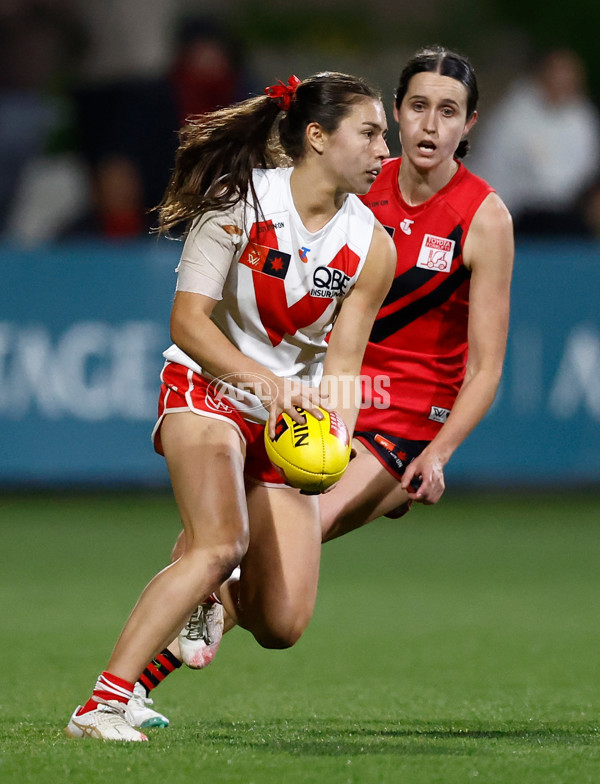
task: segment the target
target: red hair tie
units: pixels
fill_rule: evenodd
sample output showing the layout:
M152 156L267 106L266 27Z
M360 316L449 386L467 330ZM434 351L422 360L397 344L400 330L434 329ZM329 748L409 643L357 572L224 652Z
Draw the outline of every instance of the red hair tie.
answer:
M292 74L289 79L287 85L280 80L278 80L278 84L266 87L264 91L269 97L275 99L276 102L279 108L285 111L289 110L292 98L301 82L299 78Z

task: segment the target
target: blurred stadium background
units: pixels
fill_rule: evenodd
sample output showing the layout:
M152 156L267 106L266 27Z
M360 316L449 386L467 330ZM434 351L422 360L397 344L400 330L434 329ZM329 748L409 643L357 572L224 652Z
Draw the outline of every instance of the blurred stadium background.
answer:
M171 150L158 147L162 103L156 98L173 73L179 49L195 35L190 13L205 37L226 41L236 75L234 93L255 91L292 71L303 76L325 68L364 74L382 89L389 113L400 66L421 45L438 42L469 54L477 69L482 94L480 116L496 104L507 84L526 69L537 51L558 45L573 48L585 64L589 97L597 107L600 99L600 71L595 38L600 11L592 0L574 0L567 14L562 4L508 0L433 0L426 4L325 0L291 3L280 0L240 0L221 3L154 0L103 3L78 0L1 0L0 7L1 72L0 91L0 160L5 192L12 181L0 225L0 486L8 488L167 487L166 470L150 446L161 353L168 343L168 318L180 245L148 236L145 213L116 219L99 213L99 200L112 188L122 197L132 185L125 175L130 164L142 169L140 205L152 206L169 172ZM513 316L504 380L494 408L447 468L451 487L588 487L600 484L600 240L589 234L517 237ZM123 96L133 96L129 115L118 105ZM176 121L161 135L173 144ZM390 115L392 153L399 153Z
M0 593L4 598L0 629L7 653L0 714L3 782L105 782L107 773L136 783L158 778L187 782L195 774L221 782L422 782L479 780L552 784L599 782L597 571L600 499L600 237L593 230L518 234L511 327L504 377L495 406L447 466L448 489L439 509L416 508L400 526L383 519L324 550L321 589L315 617L301 643L286 653L262 651L248 635L235 633L206 674L184 672L164 687L156 706L174 720L169 732L155 734L146 751L72 745L61 736L66 717L88 690L137 592L165 561L179 525L163 460L153 453L150 440L180 244L149 236L146 209L156 203L169 171L180 100L189 99L194 87L183 55L200 38L208 82L204 98L242 97L294 72L301 77L326 68L359 73L381 88L388 112L392 155L400 152L390 112L397 79L406 57L423 45L437 42L469 54L480 78L480 119L497 106L507 85L526 71L538 52L558 46L572 49L584 63L589 101L600 107L600 60L597 55L598 0L527 0L369 0L222 0L0 0L0 537ZM471 135L477 152L479 124Z

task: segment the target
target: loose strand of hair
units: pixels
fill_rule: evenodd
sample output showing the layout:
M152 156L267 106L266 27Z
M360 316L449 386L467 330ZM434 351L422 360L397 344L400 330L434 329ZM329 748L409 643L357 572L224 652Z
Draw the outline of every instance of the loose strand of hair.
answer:
M157 234L168 234L181 223L189 227L194 219L206 211L225 209L248 197L248 189L256 202L251 172L256 168L271 168L281 164L283 156L273 129L279 110L273 101L262 95L229 107L191 118L179 133L179 147L176 154L174 170L162 200L155 209L158 214Z

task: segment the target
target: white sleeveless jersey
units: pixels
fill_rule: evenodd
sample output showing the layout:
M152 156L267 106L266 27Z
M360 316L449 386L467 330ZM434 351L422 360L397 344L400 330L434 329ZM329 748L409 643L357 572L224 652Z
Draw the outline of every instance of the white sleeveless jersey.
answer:
M211 319L238 349L280 377L297 377L312 385L319 384L329 334L343 299L355 283L363 267L373 237L374 215L353 195L349 195L341 208L323 228L313 234L305 228L295 208L290 188L291 167L267 170L254 170L254 181L259 203L258 223L253 203L212 215L208 221L200 219L192 228L186 242L179 268L178 289L198 291L218 300ZM231 397L244 415L262 421L267 414L254 396L231 389ZM202 368L174 344L163 355L202 374ZM199 288L179 283L193 265L203 273L208 286ZM229 248L229 269L222 271L206 254L217 257L225 247ZM218 233L215 244L215 223Z

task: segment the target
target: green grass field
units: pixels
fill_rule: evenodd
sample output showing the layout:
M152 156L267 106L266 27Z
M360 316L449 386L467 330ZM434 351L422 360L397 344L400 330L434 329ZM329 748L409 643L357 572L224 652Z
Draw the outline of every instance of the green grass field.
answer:
M299 644L289 651L263 651L246 632L236 629L224 641L214 665L199 674L183 668L154 693L157 707L171 718L170 728L150 730L151 743L124 745L68 740L62 730L76 704L86 699L133 602L148 578L164 564L178 528L177 512L170 495L117 494L71 495L6 495L0 500L2 673L0 695L0 782L71 782L291 784L424 784L466 782L545 784L600 782L600 637L599 608L600 494L464 495L448 492L437 508L417 508L403 521L380 521L324 548L320 595L313 623Z

